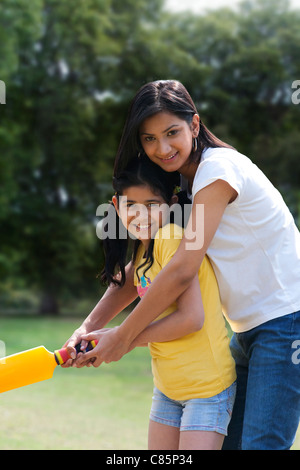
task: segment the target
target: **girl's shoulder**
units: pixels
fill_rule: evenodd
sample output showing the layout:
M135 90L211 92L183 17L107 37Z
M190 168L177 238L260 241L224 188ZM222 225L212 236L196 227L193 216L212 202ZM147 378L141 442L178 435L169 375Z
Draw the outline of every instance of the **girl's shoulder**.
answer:
M172 223L168 223L158 230L158 231L155 236L155 241L158 240L181 240L183 237L184 229L178 225Z
M165 266L175 254L183 237L183 229L179 226L175 224L167 224L161 228L156 234L154 242L154 247L153 251L154 257L161 267Z

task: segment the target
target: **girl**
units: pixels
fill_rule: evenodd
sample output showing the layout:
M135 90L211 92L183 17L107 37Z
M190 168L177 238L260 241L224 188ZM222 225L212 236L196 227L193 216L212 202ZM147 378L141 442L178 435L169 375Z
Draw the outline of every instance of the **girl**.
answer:
M155 386L149 426L149 449L201 449L216 450L221 449L224 437L226 435L235 396L235 366L230 351L227 331L222 313L217 284L211 265L205 256L197 275L185 291L177 298L177 302L170 305L156 321L139 334L130 347L149 345L152 358L152 368ZM110 233L110 225L117 226L116 212L132 237L136 238L133 249L132 263L134 276L128 276L125 270L125 265L129 243L127 239L105 239L106 261L102 279L118 286L123 286L130 283L135 286L140 297L144 296L151 286L159 272L167 265L176 251L182 237L182 228L177 225L168 223L170 219L169 205L177 201L179 197L172 195L179 175L173 174L168 175L148 159L139 159L114 179L114 188L116 192L113 198L114 211L106 218L106 233ZM102 337L104 331L95 331L81 337L85 341ZM180 193L181 206L184 201Z
M171 261L158 275L141 301L121 327L102 338L96 353L99 361L109 362L121 358L135 337L179 295L185 290L198 270L207 251L213 265L218 282L224 311L234 333L231 346L236 363L238 379L235 407L224 449L274 450L289 449L293 442L299 422L300 408L300 365L292 359L296 342L300 339L300 236L292 217L279 193L262 173L250 160L219 140L205 127L189 94L182 84L173 80L152 82L141 88L133 100L124 130L115 164L116 176L134 155L143 154L167 172L179 171L190 189L193 202L191 218L179 247ZM107 318L105 312L96 306L93 312L91 325L85 323L74 335L69 349L74 352L73 346L93 323L103 326ZM199 237L203 227L197 223L197 207L204 204L204 241ZM189 242L195 231L194 250ZM125 297L130 294L125 287L121 293Z

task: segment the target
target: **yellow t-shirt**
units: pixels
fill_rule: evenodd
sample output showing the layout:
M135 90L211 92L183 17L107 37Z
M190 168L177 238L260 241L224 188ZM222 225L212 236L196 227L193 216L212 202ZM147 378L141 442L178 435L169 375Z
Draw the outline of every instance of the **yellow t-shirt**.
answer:
M205 315L204 325L200 331L185 336L176 340L165 342L155 342L149 343L152 360L152 370L155 386L168 397L175 400L185 400L195 398L207 398L217 395L230 386L236 379L235 364L229 348L229 340L224 318L222 312L217 282L213 269L207 257L205 257L199 269L199 280ZM145 267L138 269L139 281L135 271L134 281L140 297L144 295L156 276L171 259L179 246L183 233L183 229L176 225L168 224L157 232L154 243L153 253L154 263L147 272L143 275ZM142 244L138 251L135 264L136 268L144 262L144 252ZM175 311L177 303L173 303L157 320Z

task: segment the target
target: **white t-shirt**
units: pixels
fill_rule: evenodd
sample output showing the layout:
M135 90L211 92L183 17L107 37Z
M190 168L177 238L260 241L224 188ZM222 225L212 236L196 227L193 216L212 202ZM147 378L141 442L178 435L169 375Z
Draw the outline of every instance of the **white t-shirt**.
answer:
M223 148L209 148L204 151L193 182L192 193L193 198L199 190L219 179L226 181L239 194L233 203L228 205L215 235L207 252L213 265L218 282L225 315L234 332L246 331L270 320L300 310L300 235L293 218L280 194L266 177L250 159L234 150Z

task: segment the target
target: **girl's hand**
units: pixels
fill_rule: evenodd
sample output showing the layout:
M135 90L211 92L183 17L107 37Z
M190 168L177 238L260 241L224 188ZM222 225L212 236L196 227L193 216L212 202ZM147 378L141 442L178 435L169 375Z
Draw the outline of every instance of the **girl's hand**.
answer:
M77 354L75 347L77 344L81 343L81 349L84 350L87 346L88 342L82 338L84 334L88 333L87 332L85 328L85 327L82 326L76 330L73 334L66 342L62 347L67 349L68 353L71 358L65 363L61 365L61 367L66 368L70 367L75 366L75 363L78 357L81 356L81 353Z
M86 353L78 355L78 357L75 362L76 367L82 367L85 365L92 365L95 367L99 367L103 362L108 363L119 360L122 356L128 352L130 345L125 344L119 330L120 326L115 326L117 327L98 330L88 334L82 335L82 339L88 342L92 340L98 340L97 346L92 350Z

